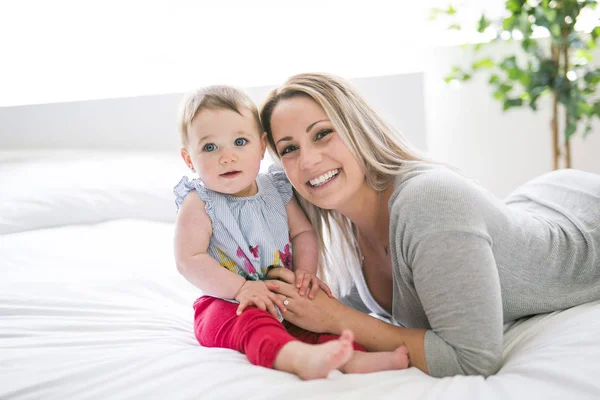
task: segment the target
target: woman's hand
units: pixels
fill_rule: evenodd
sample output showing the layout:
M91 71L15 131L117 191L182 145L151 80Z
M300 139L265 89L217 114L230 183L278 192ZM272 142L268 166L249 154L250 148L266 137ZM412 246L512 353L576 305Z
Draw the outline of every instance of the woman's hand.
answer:
M283 268L275 268L269 272L268 277L276 280L269 280L265 281L268 288L279 295L282 300L288 299L286 307L288 311L282 312L285 319L297 326L316 333L327 333L339 335L343 329L351 329L355 335L355 341L359 343L369 351L393 351L403 345L408 348L411 365L429 373L425 359L424 350L424 343L425 329L413 329L395 326L342 304L337 299L326 296L323 291L319 291L313 300L300 295L295 286L295 277L293 272Z
M342 319L347 308L336 299L329 297L322 291L318 291L313 300L299 294L295 284L295 278L294 273L283 268L275 268L269 272L268 277L282 280L269 280L265 281L268 288L272 291L282 296L280 298L287 299L286 311L282 311L284 318L293 324L307 330L317 333L321 333L340 334L341 330L340 328Z
M247 280L242 286L234 298L240 303L236 313L240 316L245 308L252 305L264 311L267 311L276 318L278 318L277 310L275 308L275 304L280 309L282 313L287 309L283 304L281 298L270 290L264 281L257 281Z
M298 291L301 296L305 295L308 288L308 298L313 299L320 287L329 297L333 297L331 290L328 285L319 279L313 272L301 269L297 269L294 271L295 277L295 284Z
M271 279L278 279L285 282L290 284L294 284L295 280L295 274L291 270L284 268L272 268L267 272L267 277Z

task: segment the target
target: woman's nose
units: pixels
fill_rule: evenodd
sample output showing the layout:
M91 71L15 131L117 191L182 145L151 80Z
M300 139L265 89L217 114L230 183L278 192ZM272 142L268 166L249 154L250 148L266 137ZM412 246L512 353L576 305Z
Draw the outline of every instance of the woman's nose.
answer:
M301 153L300 164L301 169L311 170L313 168L321 161L322 157L319 151L314 149L305 150L305 151Z

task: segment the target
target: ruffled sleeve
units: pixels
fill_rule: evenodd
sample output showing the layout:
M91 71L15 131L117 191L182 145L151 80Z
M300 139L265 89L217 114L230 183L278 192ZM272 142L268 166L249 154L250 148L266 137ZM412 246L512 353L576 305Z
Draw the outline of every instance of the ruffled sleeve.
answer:
M293 193L293 188L286 175L284 171L280 166L276 165L271 165L268 170L267 174L270 178L279 193L285 204L289 202Z
M196 191L200 197L205 203L205 209L210 218L214 221L215 214L214 211L213 200L207 188L202 184L200 179L195 179L189 180L188 176L184 176L174 188L175 200L178 211L181 206L186 196L192 191Z

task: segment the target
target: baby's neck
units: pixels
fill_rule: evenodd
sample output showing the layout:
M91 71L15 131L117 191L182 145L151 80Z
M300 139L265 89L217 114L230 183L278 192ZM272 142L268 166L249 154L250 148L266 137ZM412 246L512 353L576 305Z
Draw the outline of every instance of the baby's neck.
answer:
M226 193L229 195L242 198L243 197L250 197L254 196L258 193L259 189L256 180L255 179L251 185L240 191L236 193Z

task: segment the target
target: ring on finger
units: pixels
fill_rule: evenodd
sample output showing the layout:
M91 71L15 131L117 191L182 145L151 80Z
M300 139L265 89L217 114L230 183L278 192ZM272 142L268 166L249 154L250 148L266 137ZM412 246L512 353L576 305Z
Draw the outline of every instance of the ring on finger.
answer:
M283 301L283 303L286 307L289 303L289 298L285 297L287 298Z

